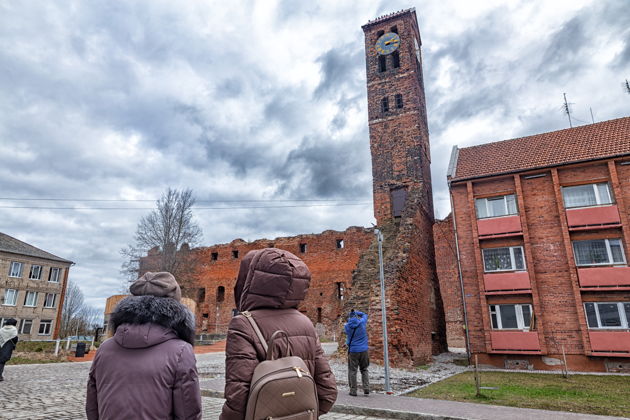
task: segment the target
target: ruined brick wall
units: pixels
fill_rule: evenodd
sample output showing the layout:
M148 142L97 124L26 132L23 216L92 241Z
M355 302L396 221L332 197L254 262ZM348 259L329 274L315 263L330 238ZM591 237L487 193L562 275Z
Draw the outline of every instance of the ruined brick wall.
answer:
M465 326L460 282L458 274L457 256L452 215L450 215L443 220L434 222L433 228L436 268L439 281L439 286L443 303L445 320L447 341L449 349L466 349Z
M374 236L372 230L360 227L351 227L344 231L326 231L320 234L309 234L278 238L271 240L264 239L248 242L238 239L226 244L221 244L193 249L197 260L196 278L193 287L186 293L198 303L196 316L198 333L224 333L235 309L233 289L242 258L251 250L274 247L289 251L303 259L312 272L312 281L305 300L299 309L311 319L322 335L331 337L337 330L343 304L351 292L350 282L360 256L369 246Z

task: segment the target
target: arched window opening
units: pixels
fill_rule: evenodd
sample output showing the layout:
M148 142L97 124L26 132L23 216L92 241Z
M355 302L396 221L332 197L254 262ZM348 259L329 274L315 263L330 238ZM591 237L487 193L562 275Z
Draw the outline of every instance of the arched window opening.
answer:
M224 286L219 286L217 289L217 295L216 299L217 303L220 303L224 301L225 297L225 290Z
M319 307L317 309L317 323L322 323L322 309L323 308Z
M378 60L379 60L378 65L379 72L385 72L387 69L387 65L386 56L382 55L379 55Z
M384 113L390 112L389 111L389 106L388 97L385 97L381 99L381 112Z
M400 66L400 58L399 53L398 51L394 51L392 54L393 66L393 68L399 68Z

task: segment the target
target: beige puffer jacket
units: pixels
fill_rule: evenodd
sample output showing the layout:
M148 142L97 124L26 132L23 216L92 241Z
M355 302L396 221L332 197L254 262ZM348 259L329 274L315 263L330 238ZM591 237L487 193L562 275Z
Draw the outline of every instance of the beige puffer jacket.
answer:
M268 248L249 252L242 260L235 289L235 300L238 311L252 311L253 316L267 341L275 331L282 330L288 332L293 355L301 357L307 365L317 385L320 415L329 411L337 398L336 381L324 354L316 332L310 319L295 309L304 298L310 283L310 272L304 262L292 253L274 248ZM251 379L255 368L259 362L265 360L265 352L252 327L244 316L238 315L231 320L227 336L225 401L220 420L244 420ZM281 350L280 356L285 356Z

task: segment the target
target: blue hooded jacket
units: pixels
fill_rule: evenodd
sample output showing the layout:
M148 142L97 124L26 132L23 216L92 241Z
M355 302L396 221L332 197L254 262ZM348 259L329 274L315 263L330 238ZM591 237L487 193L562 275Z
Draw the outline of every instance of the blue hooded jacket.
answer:
M361 317L350 317L344 327L346 334L346 343L349 348L349 352L354 353L368 351L368 338L366 326L368 318L366 313L355 311L355 314ZM349 342L351 338L353 342Z

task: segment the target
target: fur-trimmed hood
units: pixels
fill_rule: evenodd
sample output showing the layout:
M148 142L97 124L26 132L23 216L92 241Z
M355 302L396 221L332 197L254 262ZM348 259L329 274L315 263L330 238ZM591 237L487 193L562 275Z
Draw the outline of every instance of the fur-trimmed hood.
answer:
M177 337L193 345L195 338L195 326L194 317L187 307L172 298L157 297L151 296L131 296L122 300L117 306L110 318L112 331L116 334L119 327L124 324L138 325L151 324L155 324L175 333ZM136 328L133 328L128 331L140 331ZM166 333L163 337L168 337Z

